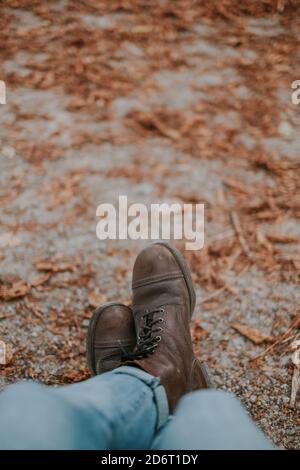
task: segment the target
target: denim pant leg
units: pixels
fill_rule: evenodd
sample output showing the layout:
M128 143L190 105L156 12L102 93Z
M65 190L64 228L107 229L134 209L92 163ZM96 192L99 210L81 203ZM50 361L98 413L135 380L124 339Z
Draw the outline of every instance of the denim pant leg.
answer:
M159 433L155 439L152 446L153 449L184 450L245 450L252 449L267 450L272 448L270 443L249 418L240 403L238 399L231 394L223 391L211 390L201 390L189 394L181 399L175 411L174 416L170 417L163 429Z
M166 394L158 379L138 369L126 366L93 378L80 383L56 388L29 382L12 385L0 394L0 449L144 449L149 448L156 432L167 421L168 409Z

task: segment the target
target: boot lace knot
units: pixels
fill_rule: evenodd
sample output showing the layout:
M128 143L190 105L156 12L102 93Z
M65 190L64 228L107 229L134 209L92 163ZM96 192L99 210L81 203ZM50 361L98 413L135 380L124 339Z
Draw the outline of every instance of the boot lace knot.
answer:
M127 354L125 359L141 359L153 354L162 338L160 334L163 330L161 325L164 321L164 318L162 316L164 313L164 309L161 307L150 310L146 310L141 317L142 325L139 330L137 340L137 344L135 349L132 354ZM156 314L161 315L157 318L155 318Z

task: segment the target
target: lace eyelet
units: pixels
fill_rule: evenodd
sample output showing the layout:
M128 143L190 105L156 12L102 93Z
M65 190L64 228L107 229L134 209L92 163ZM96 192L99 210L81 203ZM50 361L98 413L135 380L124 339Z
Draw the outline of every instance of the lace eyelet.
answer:
M162 338L160 337L162 336L156 336L155 338L157 342L160 342Z
M161 316L159 319L160 324L161 323L165 322L164 321L164 320Z
M163 331L163 329L164 328L160 327L159 326L158 331Z

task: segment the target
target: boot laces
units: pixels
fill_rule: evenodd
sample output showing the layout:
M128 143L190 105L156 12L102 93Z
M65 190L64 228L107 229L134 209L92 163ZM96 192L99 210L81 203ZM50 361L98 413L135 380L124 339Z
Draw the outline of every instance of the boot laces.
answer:
M138 333L137 344L135 349L132 353L126 354L125 359L141 359L153 354L162 338L161 339L161 335L155 334L163 331L162 327L157 325L161 325L164 321L163 317L154 318L154 314L164 314L164 309L161 307L150 310L146 310L141 319L143 323Z

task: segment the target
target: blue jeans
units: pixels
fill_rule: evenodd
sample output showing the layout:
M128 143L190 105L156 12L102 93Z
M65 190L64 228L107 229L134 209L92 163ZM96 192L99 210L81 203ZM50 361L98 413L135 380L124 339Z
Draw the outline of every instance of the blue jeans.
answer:
M54 388L30 382L13 385L0 394L0 449L103 449L108 450L123 449L181 449L185 450L218 449L270 449L271 445L249 419L236 398L225 392L212 390L194 392L182 398L173 417L168 417L168 404L165 391L158 379L137 368L125 366L77 384Z

